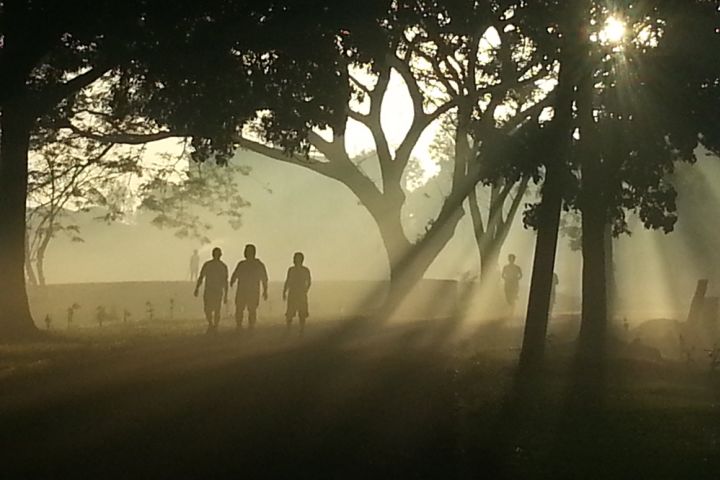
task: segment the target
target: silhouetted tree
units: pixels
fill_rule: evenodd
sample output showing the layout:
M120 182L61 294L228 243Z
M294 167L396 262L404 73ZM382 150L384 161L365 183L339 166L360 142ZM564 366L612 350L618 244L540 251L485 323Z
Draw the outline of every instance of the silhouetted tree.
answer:
M689 89L680 82L674 83L675 72L666 79L658 68L673 65L666 42L686 36L702 36L707 46L718 43L715 26L719 15L709 2L689 2L681 8L674 2L648 2L643 9L619 8L616 12L597 2L588 1L581 5L546 9L565 21L547 29L561 31L568 43L555 46L561 57L561 73L558 98L565 98L565 125L561 131L567 145L561 167L569 173L553 195L546 195L530 220L539 226L535 265L543 271L534 274L521 364L527 365L541 358L546 328L549 285L554 255L561 204L564 197L568 208L578 209L582 215L583 281L583 308L579 350L583 358L596 358L603 349L607 328L607 234L609 226L616 235L627 231L626 212L635 212L647 227L671 231L676 220L675 189L666 179L678 160L692 161L702 131L695 119L697 114L671 99ZM625 37L617 43L603 41L601 29L613 13L628 25ZM715 61L698 68L707 78L720 72ZM547 166L544 193L549 193L553 170ZM694 83L699 95L706 94L701 83ZM565 85L562 70L573 72ZM694 12L696 22L688 21L687 10ZM669 48L677 53L677 43ZM541 238L548 239L541 247Z
M214 162L198 162L185 157L179 167L175 161L169 161L146 174L148 178L137 191L141 200L140 208L154 214L151 223L156 227L173 230L177 238L189 238L208 245L210 232L215 222L225 222L234 229L239 229L242 223L242 211L251 204L243 198L239 177L250 174L249 167L237 165L230 159L226 165L218 165ZM213 218L213 222L202 220L209 217Z
M508 158L511 149L499 146L526 123L534 124L545 106L548 90L540 84L552 77L552 65L546 64L513 21L509 9L515 2L416 2L412 4L397 4L384 24L389 44L380 50L364 49L357 62L355 55L345 59L348 69L346 79L355 94L346 111L347 121L362 123L372 135L377 165L367 169L367 156L362 156L363 164L350 156L345 145L344 124L326 135L310 131L308 139L314 150L309 158L285 155L282 149L245 137L238 141L239 146L278 160L306 168L343 183L354 193L377 223L388 258L391 284L391 301L398 301L420 278L452 236L464 212L463 203L469 195L472 199L472 212L484 268L492 268L509 225L502 212L510 192L524 174L506 167L501 163L514 164ZM405 185L414 150L423 133L434 123L445 118L453 148L447 155L450 178L447 193L419 239L410 239L403 224L403 211L407 195ZM413 110L408 130L398 145L392 145L382 125L381 112L393 75L399 75L408 90ZM475 187L481 180L494 185L495 192L486 226L478 212ZM361 63L367 59L373 62L368 65Z
M37 150L31 152L28 190L26 268L26 273L31 284L45 285L44 264L48 247L53 239L60 234L66 234L74 241L83 242L78 226L69 217L70 212L87 211L92 207L101 206L108 208L107 218L114 218L123 208L112 195L119 186L127 182L132 174L138 174L140 168L133 151L117 152L113 145L100 145L77 138L65 137L43 145Z
M485 283L497 274L499 254L510 232L511 227L521 206L532 176L531 172L515 169L507 169L509 177L497 174L479 183L468 195L468 207L473 228L473 237L475 241L480 262L480 282ZM432 146L434 155L441 167L448 168L455 149L452 131L442 127ZM504 161L511 165L514 160L505 156ZM453 176L451 171L444 176ZM529 157L529 151L524 154Z
M374 22L376 9L385 2L366 2L351 11L332 2L269 4L258 1L164 2L128 1L124 2L73 0L68 2L7 0L0 3L0 187L5 201L0 202L0 265L5 281L0 294L0 335L28 335L37 330L30 315L24 281L24 259L28 157L31 135L39 123L50 129L64 127L80 114L91 128L98 117L115 126L170 126L194 137L195 150L201 159L213 152L226 153L235 130L260 109L273 111L264 124L264 134L289 150L300 147L305 131L317 124L325 125L337 121L336 107L346 104L347 91L331 66L337 52L336 38L342 30ZM100 79L107 101L99 105L83 101L89 87Z

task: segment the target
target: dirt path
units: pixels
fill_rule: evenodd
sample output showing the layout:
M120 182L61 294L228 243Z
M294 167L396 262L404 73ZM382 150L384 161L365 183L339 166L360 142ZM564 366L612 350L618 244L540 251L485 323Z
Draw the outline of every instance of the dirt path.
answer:
M411 346L395 333L367 338L360 342L337 342L331 333L302 340L284 339L275 331L250 339L227 334L212 338L196 336L149 341L107 349L87 349L63 355L44 368L0 380L0 441L3 470L14 478L63 478L74 476L81 478L210 478L247 476L251 478L367 478L374 476L405 478L436 478L441 473L451 477L456 453L454 408L446 357L438 348Z

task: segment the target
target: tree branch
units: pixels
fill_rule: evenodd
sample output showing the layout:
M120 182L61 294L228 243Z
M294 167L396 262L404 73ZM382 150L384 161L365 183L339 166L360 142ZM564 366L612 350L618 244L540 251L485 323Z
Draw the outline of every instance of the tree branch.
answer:
M372 213L377 214L383 207L382 195L373 181L369 178L354 164L350 161L346 162L323 162L294 155L289 155L283 151L243 137L239 137L234 141L240 147L281 162L302 167L320 174L343 184L353 192L363 205Z
M191 136L190 134L182 132L170 131L163 131L151 133L124 133L120 132L106 133L97 133L82 129L73 124L71 121L60 124L60 128L66 128L81 137L96 141L100 143L111 144L140 145L170 138L179 138Z
M363 91L363 92L369 96L371 95L372 91L371 89L361 82L354 76L348 73L348 77L351 82L358 88Z
M110 66L99 65L92 68L84 73L80 74L68 81L51 87L41 95L37 103L39 108L42 109L54 106L64 99L90 85L99 79L112 69Z
M424 110L425 98L414 75L412 73L408 60L403 60L394 54L387 55L387 62L402 78L407 86L416 116L424 114Z

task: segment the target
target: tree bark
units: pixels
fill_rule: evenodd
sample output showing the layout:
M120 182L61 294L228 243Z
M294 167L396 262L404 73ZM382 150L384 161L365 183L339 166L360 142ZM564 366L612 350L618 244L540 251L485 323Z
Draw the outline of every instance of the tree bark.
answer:
M0 292L0 338L32 336L37 330L30 312L25 281L26 206L29 145L33 119L17 100L9 100L2 106L0 150L0 191L4 197L0 205L0 220L2 224L0 231L0 271L4 280Z
M582 319L579 339L578 352L581 360L595 360L601 358L605 345L607 325L607 293L605 243L605 216L602 204L599 200L583 208L582 215L582 253L583 257L582 280Z

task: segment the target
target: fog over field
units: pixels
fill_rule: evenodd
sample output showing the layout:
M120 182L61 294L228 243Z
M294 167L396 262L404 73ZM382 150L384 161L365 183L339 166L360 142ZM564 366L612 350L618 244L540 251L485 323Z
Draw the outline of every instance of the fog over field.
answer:
M208 233L212 243L201 245L196 239L179 239L172 230L150 226L152 215L141 209L123 221L109 224L93 219L99 215L93 212L75 214L84 242L73 242L61 234L49 247L46 262L48 284L75 283L164 281L189 280L189 258L196 247L203 261L210 258L210 250L217 245L224 250L223 260L231 266L240 260L245 243L254 243L258 248L258 256L266 263L270 279L282 283L295 251L303 251L317 281L384 281L388 274L381 238L370 216L343 185L303 170L246 152L239 152L234 161L251 167L251 175L239 177L243 196L252 204L242 210L242 226L235 231L223 219L207 214L206 220L214 226ZM710 279L710 293L720 291L720 253L714 248L713 239L719 228L698 214L696 200L706 189L711 199L705 207L720 210L720 201L711 186L720 176L720 167L701 150L699 167L682 167L675 176L680 192L680 218L673 235L647 231L631 219L632 235L619 237L615 243L615 265L621 314L634 321L661 317L682 319L686 313L697 279ZM430 267L424 278L465 281L476 279L479 266L470 221L468 216L459 224L456 234ZM563 298L561 309L579 309L579 288L581 272L581 252L571 249L571 239L565 235L560 237L557 270L560 280L558 291ZM514 252L525 275L521 297L526 295L532 264L534 231L524 228L520 214L516 219L500 259ZM405 227L410 232L422 230L425 220L437 207L438 179L430 179L426 186L410 194ZM533 194L529 193L526 202L533 201Z

